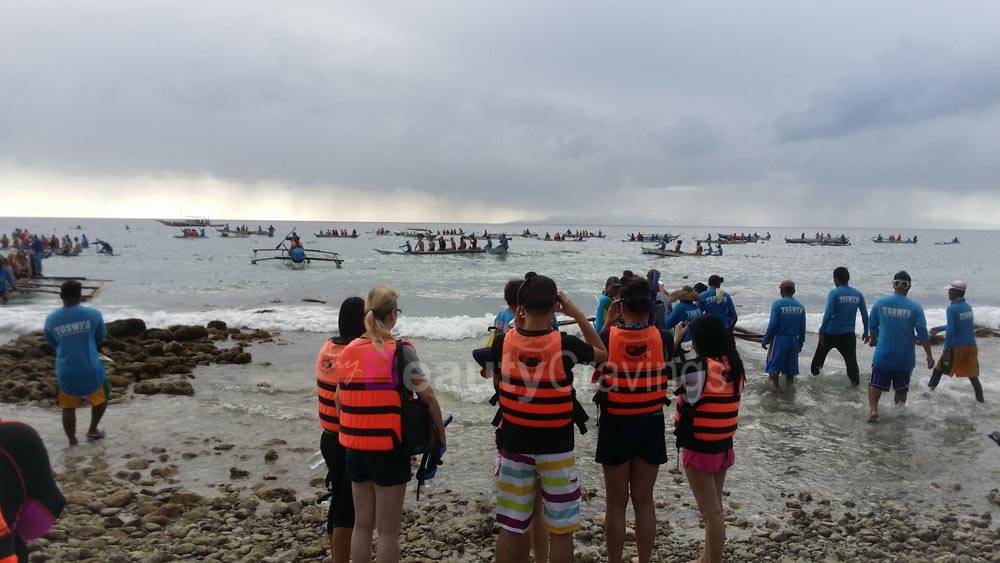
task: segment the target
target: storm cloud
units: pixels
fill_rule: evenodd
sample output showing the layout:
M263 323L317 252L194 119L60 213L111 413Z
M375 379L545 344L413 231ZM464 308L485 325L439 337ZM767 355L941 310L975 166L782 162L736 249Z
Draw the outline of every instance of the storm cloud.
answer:
M0 3L0 183L20 188L25 197L0 204L0 215L35 215L51 206L52 193L79 193L79 185L102 197L139 189L106 213L127 216L170 213L170 203L184 201L189 211L236 218L378 219L380 206L391 200L391 219L478 221L609 220L624 223L799 225L886 226L997 226L999 161L994 154L1000 140L1000 36L994 32L1000 6L983 2L842 2L832 6L787 2L442 2L333 3L318 0L182 2L77 1ZM927 194L944 192L977 208L948 215L926 209ZM253 201L277 193L301 203L276 206Z

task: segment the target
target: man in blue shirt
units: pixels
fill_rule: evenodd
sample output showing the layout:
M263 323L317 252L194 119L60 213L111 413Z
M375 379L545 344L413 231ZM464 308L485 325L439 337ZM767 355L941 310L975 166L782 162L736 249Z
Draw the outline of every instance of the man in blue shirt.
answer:
M97 252L103 254L113 255L113 250L112 246L108 243L99 239L96 239L95 242L99 247Z
M10 270L7 265L7 261L5 257L0 256L0 303L7 303L9 292L17 289L15 280Z
M971 307L965 300L967 285L964 281L952 281L946 288L951 303L946 310L947 325L932 328L929 334L934 335L946 331L943 353L933 371L928 385L931 390L935 389L944 373L956 377L968 377L973 387L978 402L984 402L983 390L978 378L979 373L978 352L975 336L974 314Z
M46 342L56 350L55 372L57 377L59 405L62 409L63 426L71 446L77 445L76 430L76 409L80 407L84 399L91 405L91 423L86 435L88 440L98 440L104 437L105 433L97 428L106 409L110 391L104 367L99 358L97 346L107 335L102 315L98 310L80 305L82 289L78 281L70 280L63 283L60 292L64 306L49 314L45 320L44 331Z
M595 315L594 325L595 331L599 334L603 329L608 317L610 307L615 298L619 295L622 286L622 282L617 276L611 276L606 281L605 288L598 299L598 303Z
M668 298L670 302L677 302L664 320L664 329L673 330L681 322L689 324L699 317L704 314L704 310L701 295L689 286L685 286L669 294ZM683 342L690 342L691 338L690 332L685 332ZM685 350L679 347L677 352L683 356Z
M732 333L738 318L733 300L729 294L721 290L721 285L724 281L723 277L716 275L710 275L708 282L709 289L700 294L703 300L703 306L705 314L711 314L720 318L729 332Z
M830 349L836 349L842 356L846 364L847 374L853 386L859 385L859 370L856 354L856 339L855 330L857 314L860 312L863 327L862 340L865 344L869 341L868 324L868 314L863 295L860 291L848 285L850 275L847 267L837 267L833 273L834 288L828 294L823 318L819 331L819 338L817 348L811 364L811 373L818 376Z
M794 298L795 284L790 280L784 280L779 285L780 299L773 302L768 326L762 340L762 347L768 351L767 361L765 369L776 390L780 390L779 375L785 373L787 383L791 384L799 372L798 357L805 340L806 320L804 306Z
M918 303L906 298L912 282L908 272L901 271L894 275L893 284L894 294L878 299L872 307L870 318L870 336L869 345L875 348L868 392L870 410L869 423L878 422L878 405L882 392L887 392L891 385L895 392L894 401L897 405L906 403L910 377L915 365L914 334L925 351L928 368L933 368L934 362L929 342L924 311Z

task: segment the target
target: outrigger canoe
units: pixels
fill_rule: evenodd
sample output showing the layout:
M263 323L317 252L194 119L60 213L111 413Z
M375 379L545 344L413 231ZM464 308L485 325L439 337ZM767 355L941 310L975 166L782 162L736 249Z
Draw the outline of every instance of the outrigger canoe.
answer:
M96 297L103 288L105 283L113 280L105 279L89 279L85 277L46 277L34 277L28 280L18 280L16 289L12 291L12 296L28 296L36 294L50 294L59 295L62 283L69 280L80 281L82 290L81 295L82 301L88 301Z
M664 257L704 257L709 255L684 252L678 252L670 249L662 250L656 247L642 247L642 254L659 256Z
M586 242L586 238L560 238L558 239L552 238L550 239L538 239L547 242Z
M319 233L313 233L313 236L317 238L358 238L357 234L350 235L346 235Z
M471 249L473 248L437 251L408 252L401 250L395 250L373 249L378 253L384 255L430 256L457 255L472 255L483 254L506 255L508 250L501 246L497 246L490 249L480 248Z
M250 235L247 233L235 231L220 231L220 236L224 238L249 238Z
M642 239L621 239L621 242L628 243L658 243L663 240L663 236L648 236L644 235ZM667 242L672 242L679 238L679 235L675 235L667 234Z
M872 242L880 244L917 244L916 240L909 239L905 240L889 240L884 238L880 240L876 237L871 237Z
M295 228L273 249L256 249L252 250L251 264L255 266L258 262L267 261L279 261L291 269L304 269L313 262L333 262L339 270L344 261L336 252L308 249L302 246L287 246L288 238L295 232ZM259 252L264 257L257 257Z
M936 242L933 244L938 245L947 245L960 244L960 241L954 240L952 241L940 242Z
M734 245L735 244L751 244L757 241L745 240L740 240L714 239L716 240L708 239L696 239L696 242L718 244Z

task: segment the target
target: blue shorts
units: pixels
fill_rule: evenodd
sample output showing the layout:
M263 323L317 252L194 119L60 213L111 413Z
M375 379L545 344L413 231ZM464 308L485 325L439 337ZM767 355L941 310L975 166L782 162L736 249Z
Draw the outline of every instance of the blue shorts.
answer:
M883 370L872 365L872 373L869 382L869 386L873 386L885 391L889 391L891 385L895 391L907 391L911 376L912 370L907 371L891 370Z
M782 373L790 377L798 376L799 372L798 362L799 352L799 344L797 336L787 335L775 335L772 340L769 346L765 371L769 374L777 374Z

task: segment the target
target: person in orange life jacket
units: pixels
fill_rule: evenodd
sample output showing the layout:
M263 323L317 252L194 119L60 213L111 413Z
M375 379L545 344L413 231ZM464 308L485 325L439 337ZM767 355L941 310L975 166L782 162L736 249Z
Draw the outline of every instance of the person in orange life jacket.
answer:
M504 298L508 306L499 312L494 321L495 332L487 346L473 350L473 358L483 368L480 374L491 379L499 368L493 364L491 359L494 353L492 346L495 336L505 334L513 329L518 310L518 292L525 279L514 278L508 281L504 288ZM534 511L526 533L530 536L532 557L536 561L548 561L549 547L549 533L544 524L544 498L541 487L536 485L536 494L534 504ZM495 467L495 477L499 478L499 469L502 458L501 447L502 420L496 420L497 428L495 435L497 450L497 459ZM489 402L494 405L498 404L500 390L494 381L496 394ZM525 277L532 277L537 274L530 272Z
M675 392L677 396L674 434L677 438L677 446L684 448L682 460L689 485L705 524L705 547L697 561L707 563L720 563L723 559L726 534L723 504L723 489L728 468L734 464L735 458L732 438L737 428L740 399L745 381L745 373L743 363L727 330L720 319L713 315L703 315L686 326L682 325L675 331L675 344L682 340L684 332L690 332L697 358L682 365L680 372L683 385Z
M25 540L18 531L19 523L23 532L25 524L18 520L24 519L28 527L39 533L44 532L46 526L51 525L64 509L66 502L53 477L53 473L44 443L38 433L31 427L20 422L0 421L0 563L29 563L29 556Z
M579 528L579 507L581 495L575 472L574 436L574 398L572 368L576 363L605 362L607 354L603 344L583 313L569 298L557 290L556 284L548 276L527 276L519 291L515 330L496 337L489 361L499 390L503 429L500 434L501 462L497 486L497 524L500 529L497 541L496 560L501 563L528 562L529 545L525 533L532 522L537 482L542 484L547 528L550 534L550 561L554 563L570 562L573 558L573 532ZM552 315L560 312L576 320L585 340L553 330L551 324Z
M621 563L625 539L626 507L631 496L635 516L639 563L650 562L654 543L656 524L653 491L659 468L667 459L663 405L668 404L669 364L673 355L673 338L669 332L647 324L653 305L651 287L645 278L636 277L623 286L620 299L616 301L608 327L600 335L608 351L608 362L599 368L598 392L594 397L600 408L599 429L595 460L602 465L606 490L606 504L604 529L609 563Z
M400 385L413 392L427 404L440 447L446 447L445 432L440 407L412 345L405 340L398 343L390 335L400 313L397 293L390 286L380 285L369 290L365 306L365 333L342 350L336 361L338 381L336 404L340 419L339 441L346 449L346 476L351 481L356 515L351 544L351 562L369 563L372 557L374 529L379 530L378 563L399 562L399 540L403 503L407 483L411 480L410 458L402 447L402 411ZM397 345L401 346L402 365L394 365Z
M319 418L323 431L321 437L320 447L327 469L326 486L331 495L327 519L327 528L333 563L348 563L350 559L351 538L355 517L352 486L345 474L346 449L339 443L340 424L336 404L337 378L336 361L342 350L365 332L364 319L364 300L359 297L349 297L341 304L338 316L339 336L331 338L324 343L318 355L316 368Z

